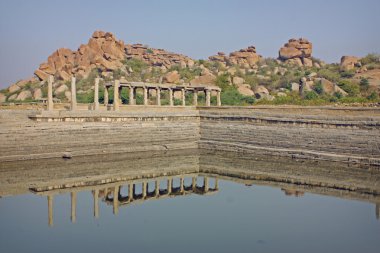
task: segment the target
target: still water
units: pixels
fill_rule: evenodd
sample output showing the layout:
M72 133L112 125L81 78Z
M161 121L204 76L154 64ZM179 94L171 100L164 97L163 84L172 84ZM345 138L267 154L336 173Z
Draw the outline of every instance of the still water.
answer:
M204 185L204 176L196 176L196 187L192 177L184 177L182 184L179 178L173 179L171 192L169 195L166 180L152 180L145 185L145 193L143 183L136 183L132 197L129 193L130 188L127 183L116 188L87 187L76 191L57 191L53 193L30 193L0 198L0 252L150 252L380 252L380 222L377 216L379 207L373 203L312 193L270 185L254 184L246 184L223 179L207 178L207 191ZM119 193L116 200L112 197L115 191ZM130 202L128 196L136 200Z

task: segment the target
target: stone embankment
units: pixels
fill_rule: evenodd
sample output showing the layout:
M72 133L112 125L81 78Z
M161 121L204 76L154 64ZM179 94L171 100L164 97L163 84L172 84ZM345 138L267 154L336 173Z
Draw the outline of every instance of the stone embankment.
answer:
M162 150L172 150L197 148L211 150L229 151L291 157L297 159L312 159L367 164L380 166L380 110L375 108L296 107L259 107L247 108L225 107L157 107L153 106L143 107L122 107L119 112L107 111L59 111L47 112L4 110L0 112L0 161L57 157L68 153L72 156Z

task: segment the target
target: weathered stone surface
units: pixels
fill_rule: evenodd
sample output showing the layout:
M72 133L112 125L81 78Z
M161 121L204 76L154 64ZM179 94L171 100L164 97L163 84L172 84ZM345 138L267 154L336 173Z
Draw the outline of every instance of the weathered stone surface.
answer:
M54 94L57 95L68 90L69 90L68 86L64 84L62 85L61 85L56 89L54 90Z
M211 74L206 74L208 75L199 76L190 81L190 84L193 85L197 85L201 84L208 85L214 85L215 83L216 78L215 76Z
M241 67L245 68L249 68L255 66L260 59L262 57L256 53L256 48L253 46L249 46L248 48L243 49L239 49L241 50L230 53L228 57L222 52L218 52L218 54L213 56L210 56L209 59L210 61L219 62L225 65L231 66L235 65L239 65Z
M17 96L15 100L23 101L27 99L27 98L31 98L32 96L31 92L28 90L24 90L20 92Z
M311 58L312 54L312 43L307 40L308 39L301 38L299 39L290 39L279 51L279 60L292 64L299 66L312 67L313 63Z
M291 91L299 92L300 87L299 83L291 83Z
M14 94L10 96L9 96L7 100L9 101L16 100L18 94Z
M34 90L33 93L33 98L36 99L41 99L42 97L42 90L39 88L38 88Z
M232 79L233 84L238 85L240 85L244 83L244 79L240 77L235 76L234 78L233 76L233 81Z
M237 88L240 94L241 93L242 95L249 96L254 96L254 93L251 88L249 84L239 84Z
M173 71L169 72L165 74L163 80L164 78L164 82L171 83L178 83L180 78L180 76L178 72L179 71Z
M11 94L12 93L20 90L21 88L16 84L14 84L12 85L8 88L8 90Z
M269 93L268 89L264 86L263 85L259 85L255 87L253 91L255 92L253 93L269 94Z
M320 82L324 93L331 95L334 95L335 92L339 92L341 95L346 96L349 94L346 92L338 86L330 81L324 78L316 78L314 83Z
M357 65L359 62L359 58L354 56L343 56L341 59L340 66L340 70L345 71L351 70L354 69L355 65Z

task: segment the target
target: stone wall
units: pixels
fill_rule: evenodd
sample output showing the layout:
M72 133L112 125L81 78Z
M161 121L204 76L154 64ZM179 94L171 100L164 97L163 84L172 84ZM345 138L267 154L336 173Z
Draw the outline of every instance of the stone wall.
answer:
M375 108L295 107L255 107L251 108L221 107L179 107L170 108L150 106L146 108L137 106L124 108L120 112L104 111L97 112L80 110L76 112L58 111L38 113L34 111L20 110L0 110L0 161L61 157L65 152L73 156L162 150L199 149L252 153L265 155L286 156L296 159L310 159L380 165L380 110ZM28 119L33 113L35 120Z
M380 166L380 119L379 110L344 109L324 108L290 108L224 109L201 108L200 113L200 128L201 138L199 144L200 149L244 152L267 155L288 156L296 159L300 158L371 164Z

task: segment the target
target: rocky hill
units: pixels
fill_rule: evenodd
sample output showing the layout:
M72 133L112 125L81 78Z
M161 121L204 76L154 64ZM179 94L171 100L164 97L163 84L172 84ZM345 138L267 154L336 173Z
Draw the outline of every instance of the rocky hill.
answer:
M47 61L41 64L35 72L33 77L19 81L0 91L0 102L33 101L46 97L46 81L49 75L53 75L55 79L54 88L54 96L64 101L70 99L69 83L71 76L75 76L78 81L77 85L79 102L91 102L92 96L93 81L95 77L101 77L105 80L110 80L123 78L134 81L201 84L217 85L223 88L222 99L223 104L239 104L266 103L272 101L276 103L294 103L303 104L305 100L315 103L347 101L343 97L349 97L353 101L377 101L380 84L380 60L378 55L369 55L361 59L356 57L348 56L343 56L340 64L326 64L322 61L312 56L313 48L312 43L305 38L291 39L280 49L278 59L265 58L258 54L255 45L226 54L221 51L205 60L196 60L184 55L170 52L163 49L157 49L141 44L126 44L109 32L95 31L87 43L82 45L75 51L65 48L60 48L48 57Z

